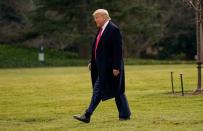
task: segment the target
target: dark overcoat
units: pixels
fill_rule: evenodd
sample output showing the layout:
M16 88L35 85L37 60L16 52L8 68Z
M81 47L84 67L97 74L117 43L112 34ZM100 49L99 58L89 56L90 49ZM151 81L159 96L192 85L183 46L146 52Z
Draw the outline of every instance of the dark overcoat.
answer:
M116 25L112 22L110 20L105 29L99 41L96 53L96 60L95 57L94 50L95 48L96 38L98 34L98 31L92 46L91 69L92 86L94 87L95 82L98 76L100 81L101 87L100 91L101 93L102 100L106 100L117 96L121 93L125 93L125 84L124 65L123 61L122 44L122 39L120 31ZM117 77L113 76L113 69L116 69L120 71L120 73Z

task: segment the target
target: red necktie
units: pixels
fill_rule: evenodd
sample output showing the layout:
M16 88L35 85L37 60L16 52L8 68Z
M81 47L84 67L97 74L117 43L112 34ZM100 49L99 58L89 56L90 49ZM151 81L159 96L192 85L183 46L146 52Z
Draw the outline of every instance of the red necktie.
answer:
M100 27L99 32L97 36L95 48L94 54L95 52L95 60L96 58L96 52L98 45L100 39L102 34L102 27L101 29Z

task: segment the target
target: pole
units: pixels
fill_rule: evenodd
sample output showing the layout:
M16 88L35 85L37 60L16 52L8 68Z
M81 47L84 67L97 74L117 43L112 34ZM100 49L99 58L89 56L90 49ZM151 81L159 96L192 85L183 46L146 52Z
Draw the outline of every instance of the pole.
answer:
M202 92L202 88L201 85L202 87L201 80L201 76L202 78L201 73L201 67L202 69L201 65L202 63L201 62L197 62L197 68L198 72L197 76L198 74L198 79L197 88L195 92L193 93L198 94Z
M182 92L182 96L184 96L184 91L183 82L183 78L182 74L180 74L181 86Z
M172 93L175 94L174 90L173 77L173 72L171 72L171 79L172 89Z

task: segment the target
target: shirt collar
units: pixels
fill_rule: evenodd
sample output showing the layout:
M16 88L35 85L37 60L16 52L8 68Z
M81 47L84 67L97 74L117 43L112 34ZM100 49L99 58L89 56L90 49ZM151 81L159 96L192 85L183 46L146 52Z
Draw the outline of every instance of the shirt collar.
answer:
M110 22L108 21L110 20L106 21L104 25L102 27L102 34L108 24Z

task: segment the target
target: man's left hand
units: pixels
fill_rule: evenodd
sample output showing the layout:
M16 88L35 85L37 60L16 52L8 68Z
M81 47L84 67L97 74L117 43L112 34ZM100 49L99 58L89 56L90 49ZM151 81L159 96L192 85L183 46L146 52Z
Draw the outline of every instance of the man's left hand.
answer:
M114 76L118 76L120 72L119 70L113 69L113 74Z

